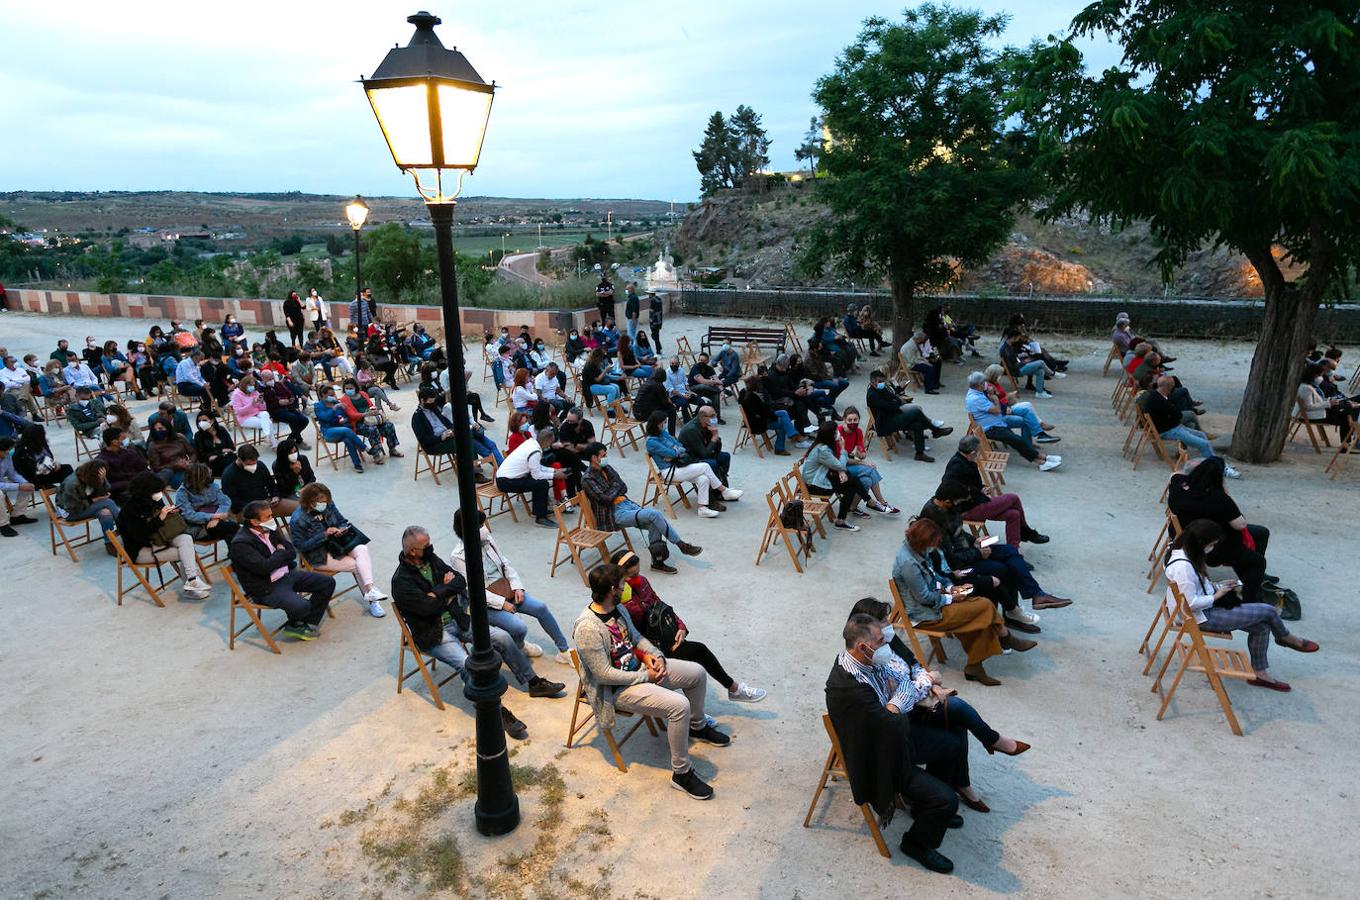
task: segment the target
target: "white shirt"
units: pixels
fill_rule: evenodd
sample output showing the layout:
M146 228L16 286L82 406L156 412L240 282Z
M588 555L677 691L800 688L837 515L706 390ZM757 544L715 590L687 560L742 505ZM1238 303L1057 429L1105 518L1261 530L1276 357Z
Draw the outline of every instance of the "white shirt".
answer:
M68 385L72 387L89 386L95 388L99 387L98 380L90 368L83 362L77 362L66 366L62 371Z
M549 376L546 372L541 372L534 380L534 387L542 396L546 400L552 401L557 398L560 386L557 377Z
M7 367L0 367L0 384L7 390L13 389L18 390L30 385L29 376L27 370L16 366L13 370Z
M1177 613L1176 602L1170 588L1170 583L1174 583L1179 589L1193 613L1198 624L1203 624L1205 620L1204 609L1212 607L1219 584L1200 577L1182 550L1174 550L1164 570L1169 583L1164 600L1168 611L1175 618Z
M529 477L539 480L552 481L555 476L554 470L542 464L542 450L537 441L531 438L522 443L506 457L496 472L498 478L515 479Z
M512 394L512 403L517 410L522 411L528 410L537 400L537 396L534 389L524 386L514 387Z

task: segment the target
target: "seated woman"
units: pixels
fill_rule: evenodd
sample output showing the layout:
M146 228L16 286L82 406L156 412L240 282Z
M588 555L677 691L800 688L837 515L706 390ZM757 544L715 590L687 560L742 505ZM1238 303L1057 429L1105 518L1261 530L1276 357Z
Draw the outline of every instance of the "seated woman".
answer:
M1215 523L1223 533L1206 559L1209 566L1229 566L1242 581L1241 593L1246 604L1260 601L1262 583L1277 584L1279 579L1267 574L1266 553L1271 532L1264 526L1249 524L1224 486L1225 466L1223 458L1215 456L1191 461L1183 472L1171 475L1167 498L1167 506L1184 527L1197 519L1206 519Z
M107 535L113 530L120 510L113 500L106 476L107 470L104 464L97 460L87 460L63 481L55 497L55 503L67 521L78 522L96 518L104 536L104 546L108 555L117 555Z
M631 550L622 550L613 555L612 563L624 572L624 589L619 605L625 608L638 631L658 648L665 656L697 663L726 690L728 699L733 702L759 702L767 696L767 690L752 687L732 677L706 645L690 639L687 625L657 594L647 578L641 575L639 558Z
M209 410L201 410L197 415L195 423L194 448L198 461L207 464L216 478L220 478L222 474L236 459L235 444L229 432L218 420L215 414Z
M171 421L158 419L150 425L147 447L148 465L168 486L178 488L183 482L184 473L197 459L193 446L180 434L173 430Z
M380 452L385 439L389 455L394 458L401 458L405 455L397 450L399 443L394 424L383 415L379 406L364 392L360 390L357 381L352 377L348 377L342 383L343 394L340 398L340 406L347 417L354 431L367 439L371 447Z
M174 501L185 521L194 540L230 541L240 527L231 517L231 501L215 483L211 469L203 463L195 463L186 470L183 484L176 493Z
M1306 365L1297 392L1297 407L1309 422L1331 424L1337 427L1339 442L1344 441L1350 428L1360 415L1360 405L1337 393L1329 397L1323 394L1323 385L1331 376L1331 368L1320 363Z
M581 384L589 404L594 402L591 398L598 397L607 405L619 398L621 389L617 380L605 370L605 351L597 346L588 355L580 373Z
M633 352L639 363L645 366L656 367L658 361L658 357L645 331L639 330L636 340L633 345Z
M106 375L108 383L111 388L118 382L125 384L128 390L135 392L136 400L146 400L145 396L137 382L134 369L126 357L120 352L116 341L110 340L105 342L100 360L100 366Z
M1062 439L1049 433L1056 426L1042 421L1038 416L1030 402L1011 403L1001 383L1005 373L1004 368L996 363L987 367L983 373L986 381L995 391L997 403L1001 408L1001 415L1011 415L1019 417L1025 422L1036 443L1056 443Z
M239 427L243 429L260 429L267 438L271 448L277 448L278 439L264 400L258 392L254 375L244 375L230 394L229 401Z
M724 487L712 468L707 462L687 462L685 448L676 437L665 429L667 414L663 411L654 411L645 424L646 440L646 451L661 476L668 484L672 482L691 483L695 485L698 499L698 516L705 518L716 518L726 508L722 500L739 498L741 493ZM717 497L710 496L716 491Z
M165 484L157 475L145 471L131 479L127 498L117 517L117 532L129 557L138 563L149 564L158 560L171 563L183 577L185 593L195 599L207 599L213 590L201 577L192 537L187 523L178 509L165 496Z
M564 344L563 355L565 361L575 368L579 368L585 357L587 349L577 329L573 328L569 330Z
M73 473L70 464L58 464L48 443L44 426L35 423L27 426L21 430L13 451L13 463L17 472L38 489L53 488L61 484Z
M360 473L364 472L361 454L365 445L363 439L350 424L350 419L335 397L334 389L330 384L317 388L318 399L313 406L315 422L322 435L322 439L330 443L343 443L348 452L355 470ZM385 463L380 443L376 446L370 446L369 453L374 463L380 465Z
M393 411L400 411L400 407L390 400L385 390L378 383L380 375L366 353L359 353L355 359L355 380L359 389L373 399L380 410L385 405Z
M512 405L516 411L527 414L532 412L537 403L538 397L531 380L531 371L526 368L517 368L513 376Z
M868 517L867 513L860 512L857 507L861 501L872 502L869 493L858 479L850 475L848 469L849 461L845 452L837 449L837 424L828 420L819 427L813 444L801 465L802 476L810 493L821 498L834 495L839 498L834 522L836 528L857 532L860 527L846 522L846 515L854 512L857 516Z
M864 305L859 309L856 320L859 331L870 344L870 355L875 356L880 355L880 350L888 344L883 336L882 326L877 323L873 317L870 306Z
M957 732L961 738L964 732L971 733L990 755L998 752L1014 757L1032 748L1029 743L1004 736L988 725L971 705L956 696L957 692L943 688L940 672L926 670L888 621L891 611L889 604L873 598L862 598L852 607L850 615L863 614L871 617L879 624L885 643L874 655L874 665L890 672L899 689L904 685L910 685L912 690L904 702L911 704L908 709L896 711L908 715L913 727L932 728ZM968 782L966 767L963 772L965 782L953 786L966 806L978 812L987 813L990 809L973 790Z
M104 407L105 421L104 427L117 427L125 431L125 443L145 449L147 438L143 429L132 416L129 410L121 404L115 403L109 403Z
M148 396L157 390L163 397L165 393L163 385L166 380L165 373L155 364L155 360L147 350L145 343L131 338L126 345L126 357L143 394Z
M330 490L320 482L307 485L300 494L298 507L289 519L289 528L293 543L299 553L317 572L331 576L344 572L353 572L363 591L370 615L380 618L386 615L380 602L388 596L376 588L367 537L343 516L334 502Z
M521 444L532 437L534 432L529 415L523 412L515 411L510 414L507 423L507 442L505 455L511 453Z
M933 520L920 518L910 524L893 564L892 576L911 623L949 631L961 642L967 655L965 678L991 687L1001 683L984 670L983 661L1001 654L1003 648L1023 652L1033 648L1036 642L1014 636L1007 627L995 603L1001 584L996 577L974 574L971 569L953 572L941 550L944 534Z
M314 483L316 479L308 457L302 452L297 442L291 439L286 439L279 444L272 468L276 485L280 498L297 500L304 486Z
M620 372L625 379L635 377L641 379L649 378L653 371L653 367L641 363L638 359L630 339L626 333L618 337L616 361L616 371Z
M738 402L745 415L746 421L754 439L772 429L774 433L773 442L774 454L778 456L792 455L786 448L788 438L797 436L798 432L787 409L776 406L770 396L766 383L766 376L763 371L747 378L738 396Z
M1240 629L1247 633L1249 654L1255 677L1246 683L1283 692L1291 691L1290 685L1271 677L1268 664L1268 646L1271 633L1277 644L1305 653L1317 652L1319 644L1290 633L1273 604L1245 601L1239 593L1240 583L1233 581L1217 583L1208 578L1207 569L1212 563L1209 559L1226 534L1217 524L1207 519L1198 519L1183 526L1182 532L1168 548L1164 570L1168 581L1165 603L1174 621L1179 621L1176 601L1169 585L1175 584L1201 627L1207 631L1225 633Z
M860 481L863 486L873 494L874 500L868 504L871 509L890 515L900 514L900 509L887 503L880 488L882 477L875 465L866 460L867 450L864 432L859 428L860 414L855 406L847 406L837 431L842 451L847 455L849 473Z
M62 372L62 364L55 360L51 360L43 367L43 374L39 378L39 390L49 406L61 413L61 408L72 402L74 395L74 390L66 384Z

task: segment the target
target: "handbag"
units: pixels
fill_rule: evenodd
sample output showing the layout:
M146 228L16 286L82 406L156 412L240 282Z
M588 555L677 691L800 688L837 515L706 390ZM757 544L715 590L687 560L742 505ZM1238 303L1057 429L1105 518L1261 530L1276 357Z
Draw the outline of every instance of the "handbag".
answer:
M370 539L353 524L349 524L343 531L327 538L324 545L326 551L332 558L341 559L349 555L356 547L368 544Z
M507 578L502 577L486 584L485 588L487 592L495 595L504 599L511 599L514 595L514 591Z
M807 527L805 518L804 505L802 499L791 499L784 504L780 512L780 521L783 528L800 530Z
M679 625L673 609L670 605L658 599L647 610L642 631L644 637L663 652L669 652L674 646L679 629Z
M161 547L169 546L175 538L188 532L188 524L177 510L162 520L159 525L151 534L152 546Z
M1279 612L1282 619L1289 621L1296 621L1301 619L1301 602L1296 592L1291 589L1278 585L1264 584L1261 589L1263 602L1271 603Z

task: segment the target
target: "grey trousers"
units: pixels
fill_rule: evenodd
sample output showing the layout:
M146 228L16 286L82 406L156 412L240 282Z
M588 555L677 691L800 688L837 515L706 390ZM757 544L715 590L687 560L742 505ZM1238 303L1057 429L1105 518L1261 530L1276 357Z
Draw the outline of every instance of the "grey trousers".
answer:
M707 678L705 670L697 663L667 658L667 674L660 682L631 685L617 692L614 698L614 707L637 714L659 717L666 721L673 771L679 775L689 771L689 729L704 727Z

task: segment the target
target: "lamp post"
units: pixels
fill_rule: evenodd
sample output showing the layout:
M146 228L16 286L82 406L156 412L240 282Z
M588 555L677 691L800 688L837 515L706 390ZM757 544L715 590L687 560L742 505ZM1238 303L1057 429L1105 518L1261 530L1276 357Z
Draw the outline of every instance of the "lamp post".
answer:
M499 701L507 686L500 672L501 660L491 644L481 554L473 551L480 543L469 420L452 230L454 208L464 175L473 171L478 161L496 85L484 82L462 53L444 47L433 30L442 20L423 10L407 19L416 29L408 45L390 50L371 78L360 80L397 167L412 176L430 215L436 238L450 389L454 418L456 475L460 508L464 511L461 539L469 550L465 560L474 649L467 663L468 682L464 694L476 707L477 801L475 807L476 828L484 835L505 834L515 829L520 822L519 804L512 784ZM443 181L445 171L457 177L452 190L446 193Z
M502 247L502 258L503 260L506 254L506 246L505 241L509 234L510 233L504 233L501 235Z
M345 214L354 234L354 246L356 290L356 301L362 300L362 293L360 259L360 230L364 225L369 214L369 208L360 195L356 195L353 201L346 205Z

